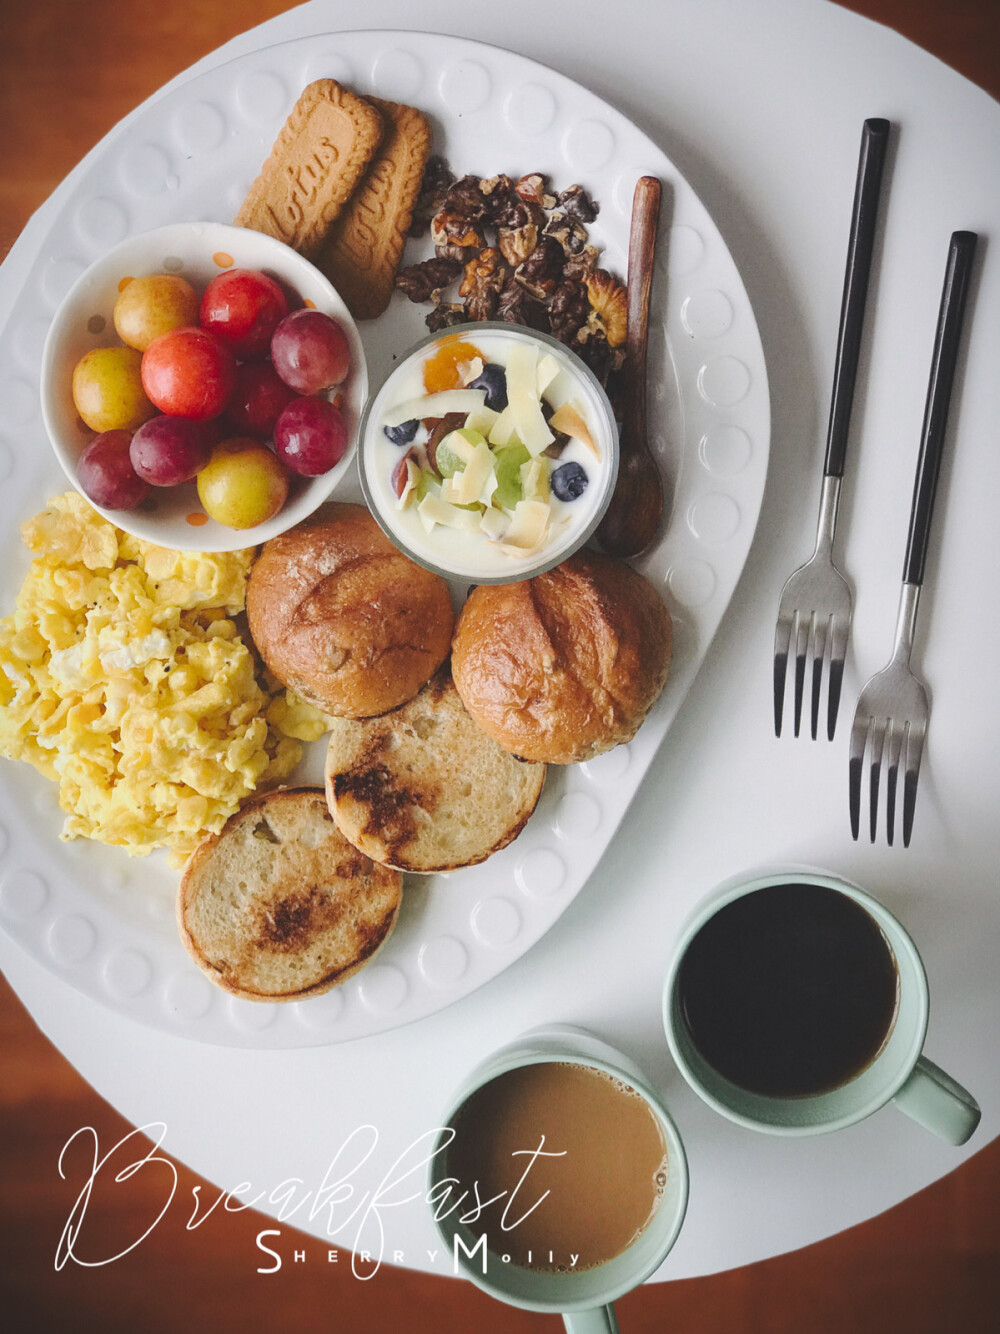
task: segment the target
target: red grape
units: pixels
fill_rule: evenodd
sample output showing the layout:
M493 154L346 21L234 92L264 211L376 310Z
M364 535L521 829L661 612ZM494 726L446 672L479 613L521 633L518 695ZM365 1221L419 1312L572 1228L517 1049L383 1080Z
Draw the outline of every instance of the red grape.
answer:
M410 448L397 462L392 471L390 481L392 487L397 498L401 498L405 489L409 473L408 460L412 458L416 461L414 450Z
M105 508L126 510L134 508L144 499L150 489L148 483L139 477L133 468L130 457L131 432L123 430L113 430L97 435L82 453L78 463L78 479L83 492L94 504Z
M270 436L282 409L296 397L296 392L281 380L271 362L245 362L237 368L236 386L226 414L240 433L248 433L266 438Z
M214 334L201 328L186 326L169 331L154 339L142 356L141 375L143 388L150 401L163 412L176 416L202 421L217 417L227 406L235 385L236 361L232 351Z
M132 438L130 453L131 463L139 477L156 486L170 486L187 481L196 475L209 459L214 441L214 431L203 424L185 417L162 415L150 419Z
M276 371L284 382L301 394L310 395L342 382L350 369L350 351L346 336L340 326L328 316L316 310L302 308L286 316L276 328L271 340L271 355Z
M274 330L288 312L288 301L280 285L265 273L244 269L232 269L218 275L209 282L202 297L200 308L200 324L221 338L238 358L246 359L263 356L267 351Z
M304 397L293 400L282 412L275 426L274 435L275 452L280 460L292 471L303 476L318 476L327 472L341 460L347 448L347 428L341 413L336 407L325 399L317 397Z

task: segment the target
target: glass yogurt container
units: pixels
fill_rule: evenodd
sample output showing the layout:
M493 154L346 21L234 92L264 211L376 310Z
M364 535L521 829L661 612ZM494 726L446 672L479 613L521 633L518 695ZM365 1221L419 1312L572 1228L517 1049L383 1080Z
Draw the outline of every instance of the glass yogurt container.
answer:
M609 400L592 371L564 345L549 336L509 323L483 322L456 326L422 340L397 364L367 406L361 425L360 473L364 495L376 519L390 540L417 563L441 575L484 583L502 583L529 578L562 562L592 535L611 500L618 472L618 433Z

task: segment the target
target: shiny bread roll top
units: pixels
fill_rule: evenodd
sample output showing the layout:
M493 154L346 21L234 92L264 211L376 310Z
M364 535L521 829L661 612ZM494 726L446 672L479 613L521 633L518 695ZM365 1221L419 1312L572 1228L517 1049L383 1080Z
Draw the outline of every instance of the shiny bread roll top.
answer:
M448 657L454 621L449 591L445 580L415 564L392 545L364 506L335 503L326 505L305 522L265 544L251 572L247 590L247 614L251 636L265 664L284 685L328 714L349 718L372 717L396 708L414 696Z
M558 764L585 761L631 739L666 684L671 654L671 620L658 591L623 561L584 550L546 573L524 582L476 587L470 595L459 618L452 651L452 676L467 710L480 727L506 749L527 760Z

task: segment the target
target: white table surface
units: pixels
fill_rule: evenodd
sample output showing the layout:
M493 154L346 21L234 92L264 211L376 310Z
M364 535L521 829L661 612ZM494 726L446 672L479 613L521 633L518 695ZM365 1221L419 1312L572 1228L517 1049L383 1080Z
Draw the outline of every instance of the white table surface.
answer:
M506 45L577 79L620 108L660 143L707 204L732 250L756 311L769 368L773 418L770 475L759 527L742 580L708 658L634 805L591 881L547 936L506 973L458 1005L403 1029L350 1044L284 1052L225 1050L149 1031L80 996L0 935L0 965L43 1030L91 1084L136 1126L165 1122L164 1148L223 1188L250 1182L259 1207L277 1216L288 1179L299 1179L295 1203L319 1189L333 1157L358 1127L375 1126L378 1145L353 1179L361 1198L438 1118L452 1089L484 1053L546 1020L582 1024L631 1053L665 1091L689 1153L693 1194L683 1233L657 1279L712 1273L798 1248L881 1212L946 1173L1000 1132L1000 971L996 966L1000 905L998 606L1000 471L1000 278L993 249L1000 208L1000 107L983 92L895 34L821 0L619 0L613 25L602 2L575 0L572 23L557 0L512 0L468 14L452 0L368 0L361 13L341 0L315 0L241 37L196 67L304 33L416 26ZM926 1053L974 1091L984 1110L982 1126L966 1149L950 1149L890 1108L839 1135L787 1142L736 1128L701 1105L669 1061L660 1025L661 973L679 923L672 888L713 885L742 869L804 861L861 882L898 914L923 952L933 998ZM890 191L873 283L878 298L862 363L838 538L839 559L857 593L838 738L832 744L772 735L771 656L775 606L784 577L812 548L857 145L863 118L878 115L899 126L889 161ZM859 686L889 656L931 347L949 233L970 228L982 236L970 307L971 337L956 388L914 660L934 703L910 849L851 842L847 816L847 727ZM447 1274L420 1198L383 1211L386 1260ZM0 273L0 317L36 253L57 193L28 226ZM325 1238L327 1215L309 1216L312 1194L287 1222ZM372 1248L354 1220L330 1244Z

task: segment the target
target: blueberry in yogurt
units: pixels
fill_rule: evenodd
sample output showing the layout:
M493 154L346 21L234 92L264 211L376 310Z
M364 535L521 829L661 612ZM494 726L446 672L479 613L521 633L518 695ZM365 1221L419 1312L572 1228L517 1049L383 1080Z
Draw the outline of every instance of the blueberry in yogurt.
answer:
M568 462L553 470L549 483L553 493L560 501L569 502L577 499L582 495L588 484L589 479L586 471L581 464L574 462Z
M419 425L418 419L414 418L393 426L384 426L384 433L391 443L400 446L411 444L416 435Z
M502 412L508 405L506 372L503 366L495 362L486 362L479 376L467 386L472 390L485 390L485 407L493 411Z

